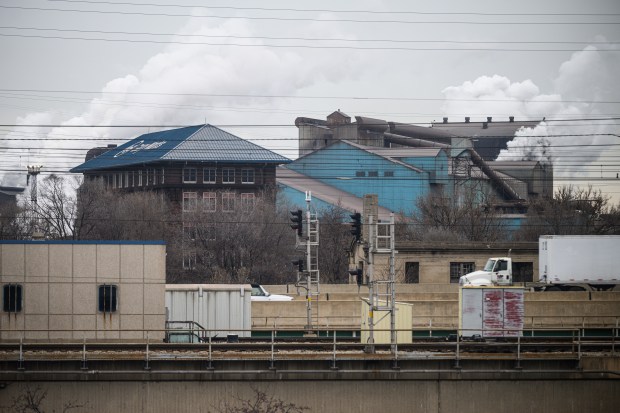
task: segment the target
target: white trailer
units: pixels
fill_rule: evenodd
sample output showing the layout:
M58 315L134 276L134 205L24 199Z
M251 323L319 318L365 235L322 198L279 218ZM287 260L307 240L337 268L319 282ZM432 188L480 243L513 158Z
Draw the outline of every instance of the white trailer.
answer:
M614 259L620 252L620 236L615 235L605 236L572 236L547 235L539 237L539 287L549 291L594 289L599 290L610 290L620 283L620 268Z

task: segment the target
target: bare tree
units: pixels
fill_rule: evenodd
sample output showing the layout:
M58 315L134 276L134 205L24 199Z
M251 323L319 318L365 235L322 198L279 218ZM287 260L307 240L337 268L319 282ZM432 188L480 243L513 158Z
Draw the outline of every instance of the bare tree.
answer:
M604 195L600 190L595 190L590 186L586 188L580 188L569 185L558 188L551 199L537 199L530 204L527 219L515 236L521 240L537 240L540 235L582 235L615 234L620 233L620 206L611 205L609 197Z
M44 408L44 402L47 397L47 391L38 386L34 388L27 386L23 388L23 392L14 397L10 406L2 406L3 411L14 413L43 413L47 410ZM75 401L69 401L63 405L62 413L65 413L71 410L85 407L86 404L79 404Z
M507 234L501 215L494 206L494 200L485 192L471 188L463 188L454 196L447 196L443 194L431 194L426 197L418 199L416 206L418 211L405 222L399 222L399 233L404 235L406 239L425 241L498 241L506 238ZM404 225L407 230L402 230Z
M294 235L288 225L287 212L285 208L275 209L272 196L268 193L262 193L251 202L241 205L237 205L229 211L223 211L220 207L213 213L208 205L198 205L195 212L183 213L183 235L175 237L173 248L177 254L195 254L194 271L177 272L172 275L175 280L199 282L243 282L254 281L264 283L280 283L292 280L292 267L290 263L294 246Z
M254 394L253 398L249 399L243 399L236 397L234 402L225 402L214 411L217 413L298 413L311 410L307 407L299 406L293 403L289 403L252 386L252 390Z
M321 211L319 218L320 226L319 259L319 267L321 275L321 281L329 283L344 283L348 282L348 260L347 251L349 251L353 237L350 231L352 227L348 224L349 212L338 206L332 206Z
M137 240L165 239L169 222L170 212L169 201L161 194L149 191L144 191L125 193L114 192L105 188L101 180L92 180L84 183L77 192L78 208L75 214L75 227L76 239Z
M1 204L0 205L0 239L21 239L25 236L23 224L23 214L24 210L15 202L6 202Z
M30 204L27 208L34 210L38 225L45 238L52 239L73 239L75 236L75 220L77 212L77 204L75 196L73 195L80 181L69 182L65 178L52 174L42 180L38 190L38 202L36 206Z

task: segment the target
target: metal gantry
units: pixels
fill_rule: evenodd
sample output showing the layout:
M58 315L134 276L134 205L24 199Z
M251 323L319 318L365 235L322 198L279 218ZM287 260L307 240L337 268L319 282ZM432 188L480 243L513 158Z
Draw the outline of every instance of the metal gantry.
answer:
M306 230L296 238L296 249L305 250L305 266L298 267L296 287L306 289L307 316L307 322L305 329L308 334L313 333L313 312L318 321L318 297L320 293L319 248L319 222L317 214L311 207L311 193L307 190L306 197L305 223ZM312 305L314 300L317 305Z
M393 212L388 223L376 222L373 216L368 216L368 268L367 272L369 292L369 314L368 318L369 336L366 352L374 352L374 326L379 321L375 319L375 311L385 311L389 313L390 317L391 349L395 353L397 344L395 286L395 253L396 255L394 234L395 225ZM377 253L382 254L389 253L389 274L387 279L375 279L374 270L374 257Z

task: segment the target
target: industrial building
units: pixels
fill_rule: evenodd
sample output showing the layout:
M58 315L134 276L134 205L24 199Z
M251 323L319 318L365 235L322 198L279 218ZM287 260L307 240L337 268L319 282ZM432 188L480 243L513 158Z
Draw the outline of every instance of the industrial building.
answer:
M361 199L365 194L378 194L379 207L398 213L410 214L416 211L415 200L432 194L458 199L465 193L475 191L492 200L494 208L501 213L511 215L515 226L527 209L527 201L540 197L553 196L553 166L536 161L498 162L493 161L519 129L538 125L537 121L516 122L513 117L506 122L495 122L489 117L486 122L471 122L468 117L465 122L449 123L446 117L443 123L425 127L357 116L354 123L349 116L338 110L323 120L300 117L294 121L299 131L299 158L277 171L278 182L283 191L294 203L302 204L304 191L311 190L317 206L338 205L350 211L360 211Z

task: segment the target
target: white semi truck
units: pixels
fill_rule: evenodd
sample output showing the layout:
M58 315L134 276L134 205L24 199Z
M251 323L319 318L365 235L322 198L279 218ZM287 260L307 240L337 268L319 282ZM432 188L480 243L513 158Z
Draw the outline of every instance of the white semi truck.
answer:
M536 290L553 291L564 291L605 290L620 289L620 267L615 262L615 256L620 254L620 236L572 236L547 235L539 237L539 282L528 283L527 286ZM470 273L461 277L459 281L461 286L508 286L513 284L512 269L512 261L510 257L496 257L488 260L483 270Z

